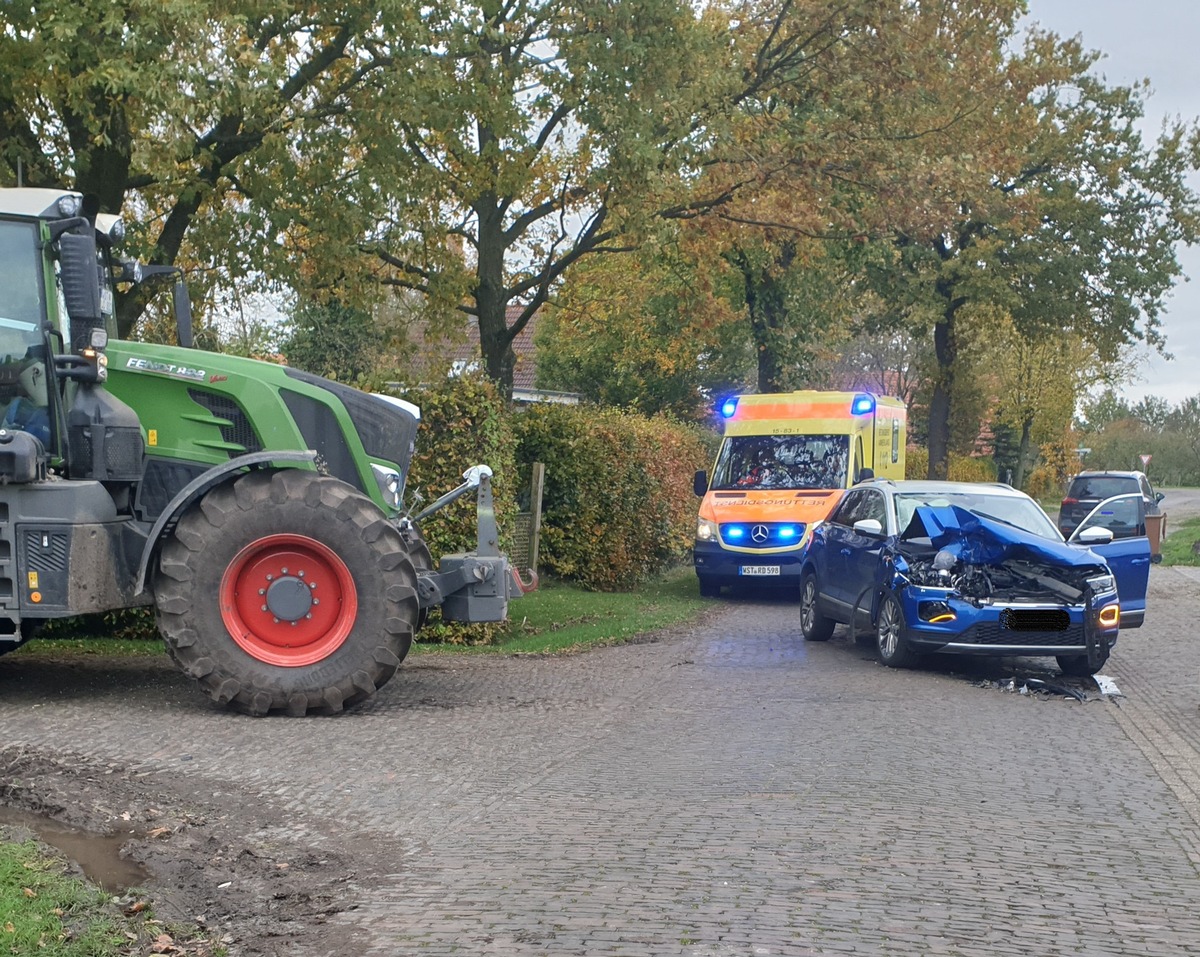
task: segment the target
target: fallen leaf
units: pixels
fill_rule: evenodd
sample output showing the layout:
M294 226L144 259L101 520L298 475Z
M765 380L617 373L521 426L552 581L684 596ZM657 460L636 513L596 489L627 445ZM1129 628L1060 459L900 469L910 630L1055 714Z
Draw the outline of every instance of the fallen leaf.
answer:
M128 916L145 911L149 906L148 902L144 900L137 900L123 911Z
M152 829L148 833L148 837L153 838L159 838L164 837L172 833L171 827L162 826Z
M35 898L38 896L37 892L30 888L27 887L22 889L24 893L27 898Z

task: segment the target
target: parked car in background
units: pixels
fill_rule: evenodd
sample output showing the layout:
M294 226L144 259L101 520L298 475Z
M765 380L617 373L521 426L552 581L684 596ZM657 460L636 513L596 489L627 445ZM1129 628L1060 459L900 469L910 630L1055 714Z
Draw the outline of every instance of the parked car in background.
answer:
M1115 538L1111 525L1124 526L1145 514L1140 494L1126 494L1099 504L1067 543L1039 504L1023 493L1001 484L875 480L849 489L827 519L811 531L801 576L801 630L807 641L827 641L838 622L874 634L880 661L892 667L911 666L926 652L1055 657L1065 675L1094 674L1108 658L1121 628L1142 624L1151 555L1146 537Z
M1145 514L1154 515L1159 514L1159 504L1163 498L1163 493L1154 491L1146 475L1139 471L1083 471L1074 477L1060 506L1058 525L1060 532L1065 536L1070 536L1084 518L1103 500L1119 495L1134 493L1140 494L1145 504ZM1145 536L1146 532L1144 525L1134 530L1118 530L1114 532L1115 537Z

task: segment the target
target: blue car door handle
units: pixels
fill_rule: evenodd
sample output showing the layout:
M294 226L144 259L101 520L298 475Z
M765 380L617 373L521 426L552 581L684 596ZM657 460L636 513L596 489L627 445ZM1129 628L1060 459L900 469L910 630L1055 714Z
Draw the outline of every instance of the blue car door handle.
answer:
M1131 565L1138 566L1147 564L1151 563L1149 558L1139 558L1131 560Z

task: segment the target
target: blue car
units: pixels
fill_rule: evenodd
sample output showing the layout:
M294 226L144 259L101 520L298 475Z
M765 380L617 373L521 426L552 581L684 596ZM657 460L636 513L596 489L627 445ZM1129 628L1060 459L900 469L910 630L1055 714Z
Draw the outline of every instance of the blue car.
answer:
M1144 618L1151 549L1143 529L1141 496L1119 495L1098 504L1067 541L1039 505L1023 493L1001 484L874 480L849 489L827 520L812 529L801 572L801 629L806 641L828 641L837 623L852 624L852 631L874 634L880 662L893 667L911 667L923 653L940 652L1000 656L1053 656L1065 675L1094 675L1106 662L1122 627L1140 627Z

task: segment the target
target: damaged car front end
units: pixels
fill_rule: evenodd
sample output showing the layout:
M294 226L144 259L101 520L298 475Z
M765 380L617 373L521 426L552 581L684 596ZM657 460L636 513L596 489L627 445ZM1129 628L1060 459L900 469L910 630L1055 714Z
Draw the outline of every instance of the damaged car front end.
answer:
M1041 507L1026 494L997 483L874 480L849 489L827 519L812 530L801 575L800 628L806 641L827 641L838 623L850 624L852 635L874 632L880 662L893 667L911 666L925 653L1054 657L1065 674L1092 675L1105 663L1121 629L1139 626L1143 622L1151 548L1145 536L1123 534L1136 527L1138 502L1121 495L1097 506L1067 543Z
M881 587L898 596L907 628L904 638L916 652L951 652L972 654L1054 656L1068 673L1092 673L1106 661L1120 631L1120 606L1116 581L1104 560L1091 551L1043 539L1005 523L985 519L957 506L940 507L918 506L908 527L881 554Z

